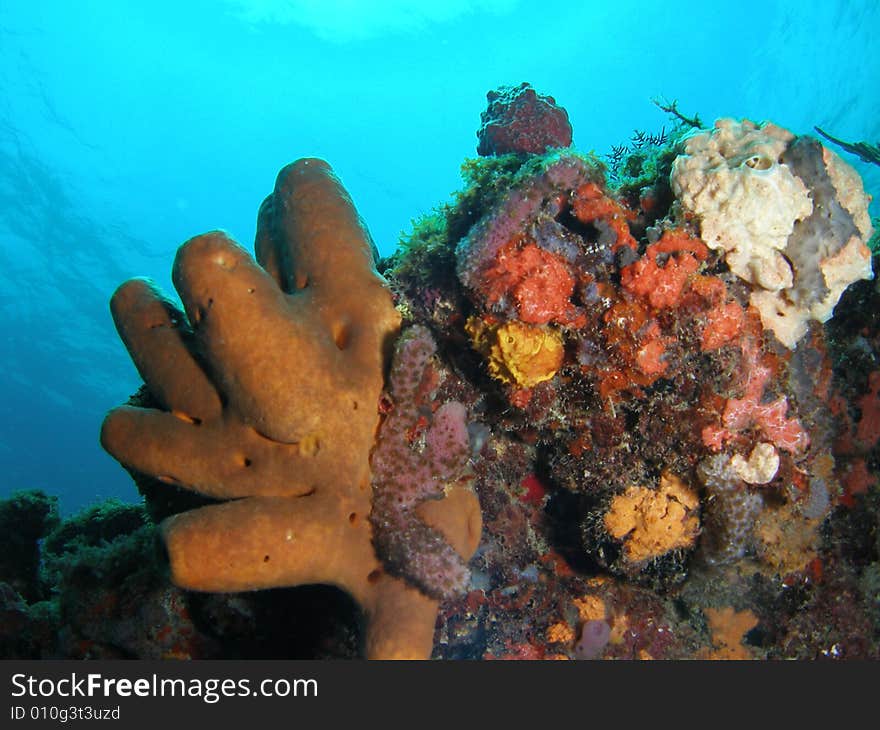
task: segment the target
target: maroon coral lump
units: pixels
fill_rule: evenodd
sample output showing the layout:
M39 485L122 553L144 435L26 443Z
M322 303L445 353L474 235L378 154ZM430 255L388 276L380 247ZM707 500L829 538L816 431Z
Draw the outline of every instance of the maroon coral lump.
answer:
M550 148L567 147L572 144L572 130L566 110L557 104L553 97L538 94L529 83L524 82L517 86L502 86L487 93L488 107L481 115L481 127L477 134L479 141L477 151L480 156L496 156L510 153L543 154Z

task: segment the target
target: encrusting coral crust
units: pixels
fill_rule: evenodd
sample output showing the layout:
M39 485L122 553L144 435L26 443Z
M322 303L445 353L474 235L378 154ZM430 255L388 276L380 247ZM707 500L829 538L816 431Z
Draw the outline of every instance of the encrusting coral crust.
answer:
M399 578L386 574L372 547L370 453L375 441L385 365L401 320L376 269L372 242L343 186L323 161L305 158L283 169L259 213L255 260L221 231L198 236L180 247L172 276L186 311L185 317L146 280L131 280L119 287L110 304L117 328L159 410L124 406L110 412L100 434L104 447L127 468L226 501L169 517L161 526L175 584L197 591L228 592L317 583L336 585L354 597L367 616L366 655L375 658L418 658L430 655L438 603ZM477 546L466 526L473 505L458 499L439 503L432 512L433 524L466 559Z
M470 485L469 459L471 455L466 406L456 400L443 403L432 414L430 401L437 380L431 362L436 346L427 328L416 325L406 330L398 340L389 378L390 411L383 422L371 461L373 473L373 506L370 518L374 528L374 544L390 572L404 576L429 595L440 599L457 597L468 587L470 574L460 552L473 552L479 539L481 519L479 505ZM457 537L446 533L442 525L434 525L430 506L447 504L454 499L465 519L458 527L464 533ZM457 551L448 543L459 544L463 538L471 546Z

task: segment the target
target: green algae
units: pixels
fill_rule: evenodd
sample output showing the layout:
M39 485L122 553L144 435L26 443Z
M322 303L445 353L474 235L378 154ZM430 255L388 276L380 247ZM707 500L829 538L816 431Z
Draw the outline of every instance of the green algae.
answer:
M436 281L438 272L454 274L456 245L467 235L472 226L497 205L502 198L523 182L538 175L562 156L580 159L596 171L597 182L603 182L606 166L595 153L584 153L569 148L552 150L543 155L528 155L508 154L495 157L466 158L459 169L464 187L452 193L451 201L437 206L431 211L413 220L411 231L401 233L398 250L379 265L382 273L392 279L417 281L424 285Z

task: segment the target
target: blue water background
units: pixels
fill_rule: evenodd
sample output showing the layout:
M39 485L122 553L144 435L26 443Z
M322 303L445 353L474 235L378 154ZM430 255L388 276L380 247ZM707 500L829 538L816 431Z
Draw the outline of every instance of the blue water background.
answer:
M459 163L475 153L475 134L488 89L527 80L568 108L577 147L605 154L638 129L655 132L670 121L649 100L659 95L678 99L681 110L710 122L721 115L772 120L797 132L810 132L815 123L845 139L880 142L880 2L853 2L535 2L508 0L296 2L253 0L151 2L2 0L0 12L0 497L20 488L40 488L59 496L65 513L109 496L138 499L128 476L97 444L102 415L136 389L140 382L113 327L106 304L116 286L130 276L150 276L172 293L169 274L175 250L186 238L219 227L251 247L257 209L281 166L300 156L322 156L335 166L368 222L382 254L389 254L412 219L459 188ZM845 156L864 176L868 190L880 200L880 169Z

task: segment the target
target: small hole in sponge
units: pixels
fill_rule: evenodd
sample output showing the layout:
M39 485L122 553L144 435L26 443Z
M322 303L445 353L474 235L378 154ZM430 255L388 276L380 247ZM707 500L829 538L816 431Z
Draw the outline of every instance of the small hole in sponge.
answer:
M270 557L269 555L265 555L263 559L264 564L265 563L267 563L270 561Z
M333 338L336 345L339 350L343 350L348 347L350 340L350 329L346 323L338 322L333 327Z
M172 410L172 413L176 418L192 425L198 426L202 424L202 420L198 417L192 416L181 411Z
M369 573L367 577L367 582L370 584L375 584L381 578L382 572L379 568Z
M241 457L241 462L242 466L246 467L246 468L251 466L252 464L252 460L248 457L245 456Z
M753 156L745 160L745 165L753 169L760 170L765 170L770 169L773 165L772 160L760 155L753 155Z
M348 516L348 519L349 523L353 525L356 524L357 520L357 514L353 512Z

